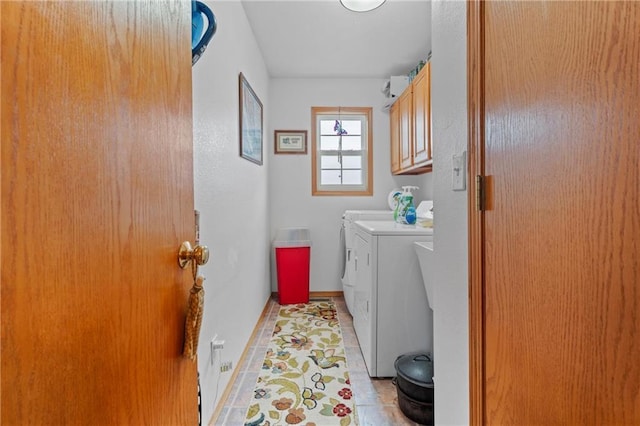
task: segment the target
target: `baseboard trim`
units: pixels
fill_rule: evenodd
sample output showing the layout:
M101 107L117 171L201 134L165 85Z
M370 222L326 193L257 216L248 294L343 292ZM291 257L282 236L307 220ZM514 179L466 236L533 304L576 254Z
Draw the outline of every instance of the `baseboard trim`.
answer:
M260 325L268 314L270 298L265 303L263 310L255 325L251 335L243 351L236 364L236 366L222 395L216 407L208 425L213 426L215 425L231 393L234 384L240 371L240 366L244 364L249 350L252 344L256 339L257 334L259 330Z
M309 294L310 299L316 298L329 297L342 297L344 296L343 291L310 291ZM278 300L278 292L272 292L272 297L276 300Z

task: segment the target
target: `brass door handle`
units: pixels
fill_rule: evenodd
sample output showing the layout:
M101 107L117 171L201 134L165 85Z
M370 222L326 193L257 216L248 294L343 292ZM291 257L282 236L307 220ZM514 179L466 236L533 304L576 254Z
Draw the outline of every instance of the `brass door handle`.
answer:
M179 265L182 269L186 268L192 260L195 261L195 265L196 267L207 263L209 259L209 249L205 246L201 245L197 245L192 248L190 243L186 241L181 244L178 255L178 261Z
M209 249L205 246L199 245L196 239L196 244L193 248L188 241L184 241L180 246L178 254L178 263L181 268L185 269L191 264L194 282L189 296L187 317L185 323L185 338L183 348L183 354L188 358L195 362L196 357L201 324L204 304L204 292L203 285L204 277L198 274L198 267L207 263L209 259Z

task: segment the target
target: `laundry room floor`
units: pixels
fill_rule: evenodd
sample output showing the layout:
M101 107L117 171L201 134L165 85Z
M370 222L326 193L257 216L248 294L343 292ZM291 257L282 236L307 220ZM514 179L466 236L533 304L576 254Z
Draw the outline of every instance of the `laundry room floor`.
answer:
M353 393L355 398L355 402L359 425L364 426L382 426L419 425L404 416L398 406L396 390L390 379L373 379L369 377L358 343L352 323L352 318L348 312L343 297L330 297L336 307L342 331ZM211 424L218 426L243 426L246 412L250 403L255 385L262 366L268 342L272 334L276 319L280 306L275 298L270 298L264 315L257 326L255 342L251 343L244 361L239 367L239 372L232 389L219 416Z

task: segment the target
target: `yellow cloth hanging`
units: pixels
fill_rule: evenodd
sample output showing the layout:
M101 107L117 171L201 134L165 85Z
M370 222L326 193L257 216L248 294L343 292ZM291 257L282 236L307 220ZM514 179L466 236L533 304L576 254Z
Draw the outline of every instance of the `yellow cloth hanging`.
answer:
M194 284L190 292L187 315L185 323L185 337L183 355L193 361L196 359L197 351L204 304L204 290L202 285L204 280L203 276L198 275L194 280Z

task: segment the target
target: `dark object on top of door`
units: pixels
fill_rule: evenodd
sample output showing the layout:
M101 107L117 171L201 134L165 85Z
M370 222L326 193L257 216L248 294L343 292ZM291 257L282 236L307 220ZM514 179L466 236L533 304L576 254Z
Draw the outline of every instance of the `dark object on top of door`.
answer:
M198 61L204 52L208 44L213 37L217 29L217 24L214 13L203 3L199 1L192 1L192 67ZM203 14L206 18L206 26L203 18Z

